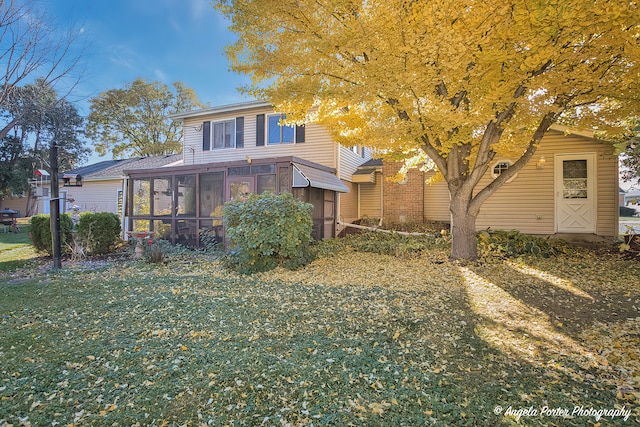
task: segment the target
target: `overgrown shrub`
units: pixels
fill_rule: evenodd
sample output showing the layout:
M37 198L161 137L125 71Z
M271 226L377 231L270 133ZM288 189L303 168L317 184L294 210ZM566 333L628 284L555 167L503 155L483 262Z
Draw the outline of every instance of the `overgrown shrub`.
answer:
M46 252L50 255L53 255L50 219L50 215L46 214L34 215L30 220L30 231L32 243L37 250ZM68 244L71 240L72 220L70 214L60 214L60 235L61 249L64 253L68 248Z
M491 231L485 230L478 233L478 249L481 256L515 257L523 255L530 255L548 257L555 256L566 251L566 244L558 240L527 235L514 230L510 231Z
M225 203L223 210L223 219L229 246L225 259L228 266L242 273L250 273L269 270L279 265L294 269L309 262L312 225L312 205L298 200L288 193L277 195L267 192L259 195L251 194L246 200Z
M404 235L397 233L371 232L365 232L355 235L351 235L341 239L344 246L360 252L365 252L402 257L409 257L419 255L424 251L432 249L437 246L441 246L442 240L432 235Z
M619 209L619 215L622 217L629 217L636 216L638 215L638 211L636 209L624 206L620 206Z
M88 252L92 255L98 255L108 253L112 250L119 239L121 229L119 220L117 215L109 212L99 212L95 213L89 212L83 212L80 216L76 229L81 242Z

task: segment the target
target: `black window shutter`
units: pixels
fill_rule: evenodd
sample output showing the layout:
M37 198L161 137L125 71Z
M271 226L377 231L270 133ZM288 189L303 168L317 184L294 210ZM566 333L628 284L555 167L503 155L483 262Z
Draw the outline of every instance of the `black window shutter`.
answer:
M256 146L264 146L265 142L265 116L264 114L260 114L256 116Z
M235 121L236 133L236 148L243 148L244 146L244 117L237 117Z
M300 126L296 125L295 130L295 142L297 143L301 143L305 142L305 126L303 125Z
M202 131L203 129L203 151L207 151L211 149L211 138L210 125L210 121L205 121L207 122L203 122Z

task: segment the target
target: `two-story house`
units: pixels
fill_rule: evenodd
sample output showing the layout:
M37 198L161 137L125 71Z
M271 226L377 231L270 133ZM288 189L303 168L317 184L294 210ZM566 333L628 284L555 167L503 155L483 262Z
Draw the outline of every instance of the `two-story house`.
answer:
M367 151L359 147L347 148L333 141L325 129L311 122L301 126L287 126L282 124L283 115L275 111L268 102L253 101L176 114L171 117L182 122L184 131L182 165L157 169L138 169L124 170L128 181L127 208L127 230L152 231L156 237L192 245L199 245L203 233L216 233L216 237L222 238L222 204L242 197L246 194L269 191L275 193L288 192L313 205L313 234L316 239L335 237L338 219L348 222L356 219L358 215L357 186L351 183L351 177L358 167L370 159Z
M450 221L449 196L445 183L428 184L431 172L411 171L404 182L396 183L385 179L396 174L399 164L372 159L368 151L360 147L346 148L335 142L324 128L311 122L301 126L284 126L281 120L283 116L266 102L253 101L176 114L171 117L182 122L184 131L182 164L178 166L125 170L127 185L125 230L151 231L157 237L191 245L198 245L204 232L222 238L222 204L241 198L247 193L286 192L313 204L314 238L335 237L339 224L366 217L388 222ZM585 234L613 237L618 235L617 158L610 144L595 139L592 134L555 127L542 139L535 159L484 203L476 227L519 231L532 234ZM496 158L483 182L493 179L514 162L512 158Z

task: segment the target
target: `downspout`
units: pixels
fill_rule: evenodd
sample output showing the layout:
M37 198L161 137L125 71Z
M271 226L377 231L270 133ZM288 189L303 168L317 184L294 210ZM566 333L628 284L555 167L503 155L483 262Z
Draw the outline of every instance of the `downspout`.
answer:
M123 176L122 193L122 200L121 223L121 239L126 240L127 231L126 216L127 207L128 183L129 180L127 176Z
M341 217L341 202L340 204L341 199L340 194L336 191L336 216L334 226L334 236L338 236L338 228L339 220ZM336 143L336 151L334 152L336 168L336 175L340 180L340 148L341 148L340 144Z
M379 225L377 226L381 227L383 223L384 205L384 183L385 181L383 173L381 171L380 180L381 178L380 189L380 216ZM375 174L374 172L374 176L375 178Z
M358 219L361 219L361 197L360 193L361 189L361 185L359 182L357 185L358 192L357 201L357 215Z

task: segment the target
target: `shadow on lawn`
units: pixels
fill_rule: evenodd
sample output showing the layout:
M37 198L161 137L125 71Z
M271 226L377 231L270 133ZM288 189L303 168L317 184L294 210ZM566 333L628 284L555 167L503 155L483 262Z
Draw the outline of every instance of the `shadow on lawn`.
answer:
M510 298L523 304L530 309L536 309L541 318L555 325L564 334L576 337L597 322L606 323L624 321L629 318L637 318L640 305L640 290L632 282L625 287L613 286L611 280L603 277L600 269L578 263L572 271L554 271L547 268L512 262L506 262L495 265L474 267L471 270L503 293L503 297ZM639 275L640 268L622 265L618 268L634 268ZM608 275L615 275L615 272L608 271Z

